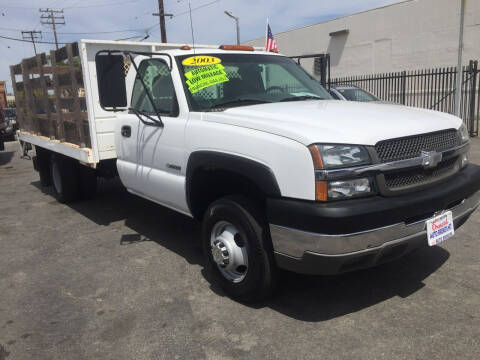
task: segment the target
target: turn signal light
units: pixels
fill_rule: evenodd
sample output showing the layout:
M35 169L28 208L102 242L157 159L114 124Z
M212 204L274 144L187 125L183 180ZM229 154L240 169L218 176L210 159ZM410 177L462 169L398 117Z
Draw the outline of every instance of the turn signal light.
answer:
M229 50L246 51L254 51L254 49L252 46L236 45L222 45L218 48L224 50Z
M316 181L315 184L315 190L316 200L319 201L327 201L328 199L327 182L325 181Z
M322 157L318 148L316 145L312 145L308 147L308 148L311 154L313 161L315 170L316 169L322 169L324 168L324 164L322 158Z
M189 45L185 45L179 48L182 50L191 50L191 47Z

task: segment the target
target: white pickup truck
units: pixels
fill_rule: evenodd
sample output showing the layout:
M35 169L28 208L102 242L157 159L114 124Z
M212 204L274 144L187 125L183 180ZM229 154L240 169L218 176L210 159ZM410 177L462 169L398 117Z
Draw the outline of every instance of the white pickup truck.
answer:
M88 116L89 141L87 145L77 146L20 129L19 137L24 146L35 145L37 152L35 163L44 185L52 184L61 201L71 201L94 194L96 178L116 171L128 191L201 221L206 265L227 294L242 301L255 301L269 296L278 280L278 268L306 274L334 274L368 267L397 258L421 246L435 245L453 235L480 204L480 167L468 163L469 135L461 119L444 113L401 106L335 101L317 81L288 57L239 46L184 46L167 44L95 41L83 40L78 44Z

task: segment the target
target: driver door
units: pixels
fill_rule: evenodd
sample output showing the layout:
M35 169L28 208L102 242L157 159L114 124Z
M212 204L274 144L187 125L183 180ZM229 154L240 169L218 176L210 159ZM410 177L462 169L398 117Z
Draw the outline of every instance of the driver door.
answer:
M156 202L183 212L188 212L188 207L185 200L184 186L185 182L184 169L184 134L188 113L180 113L171 72L166 62L160 58L147 58L140 62L132 91L131 107L144 115L138 116L133 112L118 116L116 127L117 168L123 184L132 192ZM152 121L148 119L145 115L158 119L156 109L159 113L164 126L152 125Z

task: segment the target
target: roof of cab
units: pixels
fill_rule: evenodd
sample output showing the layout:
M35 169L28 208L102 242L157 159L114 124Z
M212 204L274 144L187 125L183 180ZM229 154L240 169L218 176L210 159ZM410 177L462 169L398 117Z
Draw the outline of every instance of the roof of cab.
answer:
M142 46L140 47L150 46L155 49L154 52L166 52L174 56L188 55L191 54L193 55L201 53L215 53L219 54L224 53L260 54L276 56L284 56L283 55L271 52L266 52L263 47L254 47L254 51L230 50L223 50L218 47L221 45L213 45L195 44L195 47L191 44L164 43L156 42L145 42L125 41L97 40L83 39L79 41L85 44L95 44L99 45L103 44L107 46L110 45L115 45L116 48L119 45L124 45L129 47L134 46ZM190 46L192 50L183 50L180 48L186 45Z

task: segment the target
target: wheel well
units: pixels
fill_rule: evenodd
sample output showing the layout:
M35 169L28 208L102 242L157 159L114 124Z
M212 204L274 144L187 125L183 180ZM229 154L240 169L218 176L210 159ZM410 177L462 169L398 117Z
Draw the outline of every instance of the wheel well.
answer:
M202 219L204 213L210 204L220 198L229 195L243 195L251 199L261 208L265 206L266 195L254 181L236 172L228 170L203 167L195 171L190 180L189 203L190 209L193 215L197 219Z

